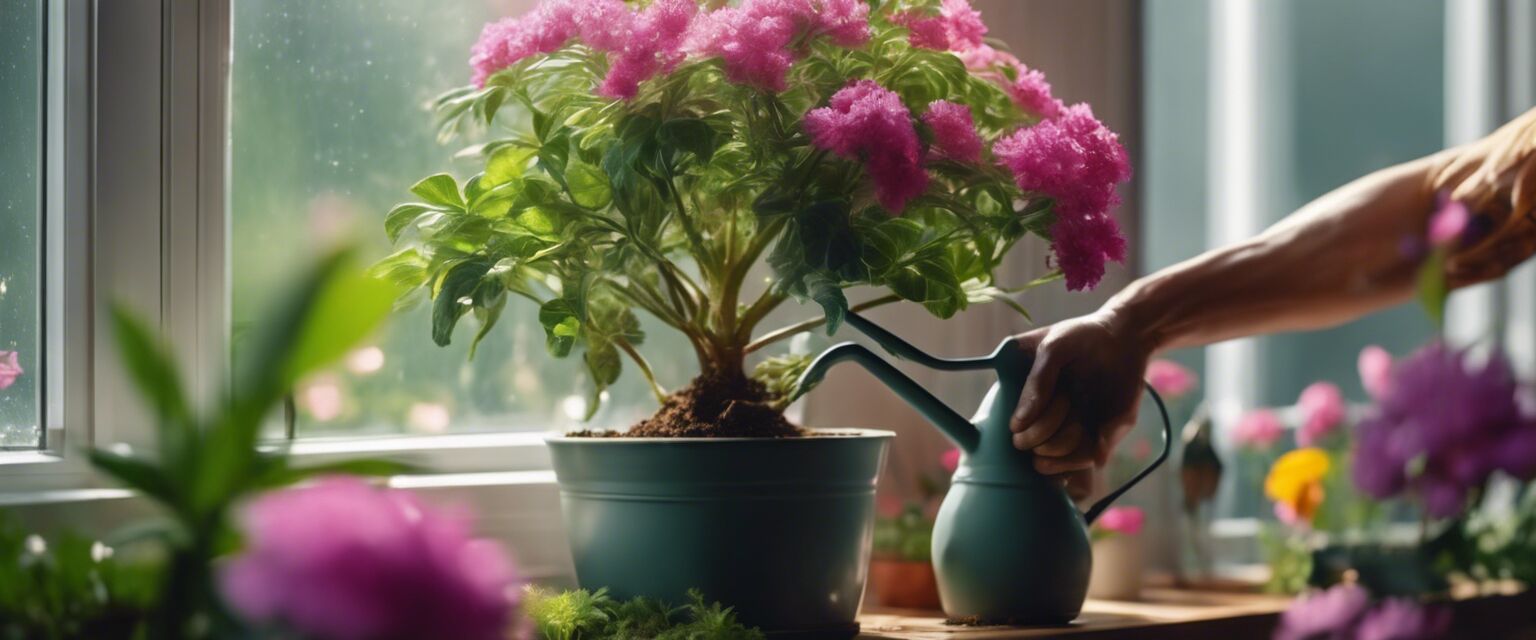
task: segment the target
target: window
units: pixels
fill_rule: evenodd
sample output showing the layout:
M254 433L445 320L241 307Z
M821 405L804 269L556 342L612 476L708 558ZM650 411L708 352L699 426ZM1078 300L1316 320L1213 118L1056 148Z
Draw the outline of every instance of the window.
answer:
M1370 171L1433 153L1445 146L1446 4L1439 0L1386 0L1204 3L1175 0L1156 0L1148 5L1146 24L1146 124L1148 152L1143 172L1147 193L1144 251L1151 271L1258 232L1315 198ZM1363 346L1376 343L1395 353L1406 353L1431 337L1431 327L1418 310L1407 305L1328 330L1279 335L1219 345L1199 353L1173 354L1202 370L1208 398L1224 423L1257 406L1290 406L1304 387L1317 380L1334 381L1353 401L1367 401L1356 372L1356 356ZM1219 498L1218 512L1228 517L1260 517L1268 507L1258 495L1228 491ZM1228 486L1259 486L1267 464L1242 464L1236 451L1229 451ZM1364 38L1357 27L1367 23L1377 25Z
M391 251L382 227L383 216L395 203L410 200L409 185L433 173L450 170L462 180L478 169L452 160L455 151L477 140L440 141L428 104L436 94L469 82L468 51L486 21L527 10L522 3L463 2L450 11L411 0L233 2L229 180L234 358L241 358L241 335L294 269L340 238L358 238L374 258ZM375 343L352 354L340 368L309 381L295 393L298 436L423 434L501 430L543 431L580 425L590 394L578 359L554 360L545 353L545 340L534 303L514 298L471 361L466 356L477 326L467 317L444 349L430 342L430 313L425 304L398 315ZM629 371L609 391L593 426L625 427L654 411L655 401L640 377ZM684 343L658 325L646 326L649 354L689 353ZM686 383L692 360L651 356L664 385Z
M0 450L35 449L45 446L41 416L41 308L43 204L43 124L45 39L44 1L23 0L9 3L0 17L0 115L0 187Z

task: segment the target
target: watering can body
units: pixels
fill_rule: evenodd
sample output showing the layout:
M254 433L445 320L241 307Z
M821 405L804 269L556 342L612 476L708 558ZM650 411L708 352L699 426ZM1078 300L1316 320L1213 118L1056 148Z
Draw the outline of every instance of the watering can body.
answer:
M998 378L972 420L966 420L872 351L853 343L838 344L817 358L801 378L800 392L814 386L834 363L851 360L861 364L943 431L962 451L961 460L934 524L932 555L943 608L948 618L965 622L1028 625L1066 624L1078 616L1086 596L1092 560L1087 526L1113 501L1166 459L1170 427L1164 410L1164 447L1161 455L1125 485L1108 494L1086 512L1079 511L1059 484L1034 470L1032 454L1014 449L1009 425L1033 359L1013 338L1005 339L991 355L982 358L944 359L932 357L856 314L849 314L847 322L895 355L940 370L993 370ZM1163 403L1152 393L1161 411Z

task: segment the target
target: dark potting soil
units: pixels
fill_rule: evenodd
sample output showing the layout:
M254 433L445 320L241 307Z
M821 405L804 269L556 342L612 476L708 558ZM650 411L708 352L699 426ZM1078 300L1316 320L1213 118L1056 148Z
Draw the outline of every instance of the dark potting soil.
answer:
M575 437L638 437L642 438L675 437L700 438L725 437L780 438L806 436L808 432L791 423L771 405L768 393L761 383L746 377L716 374L697 377L688 385L671 394L658 412L625 432L609 431L580 431L566 434Z

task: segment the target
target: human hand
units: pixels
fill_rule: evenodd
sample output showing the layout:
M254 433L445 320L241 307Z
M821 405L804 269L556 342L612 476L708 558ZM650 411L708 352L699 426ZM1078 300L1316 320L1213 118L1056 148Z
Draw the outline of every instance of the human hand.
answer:
M1073 498L1083 498L1093 490L1093 469L1107 463L1111 450L1134 425L1143 386L1142 377L1153 348L1112 311L1102 310L1090 315L1068 320L1021 335L1016 339L1035 359L1011 424L1014 446L1035 453L1034 464L1037 471L1063 482Z

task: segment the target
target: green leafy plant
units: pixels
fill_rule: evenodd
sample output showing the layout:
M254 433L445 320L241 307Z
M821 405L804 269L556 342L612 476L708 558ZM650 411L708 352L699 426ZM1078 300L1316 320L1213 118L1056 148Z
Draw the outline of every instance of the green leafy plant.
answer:
M927 561L931 559L932 534L934 523L924 515L923 508L921 504L913 504L905 507L900 515L892 518L880 518L876 520L872 546L872 552L877 558L907 561Z
M938 2L870 2L869 39L849 48L808 36L794 43L796 57L779 92L739 83L719 58L690 57L643 83L628 99L611 99L594 90L615 67L611 55L575 40L552 52L528 57L488 75L483 84L451 90L435 102L445 140L479 130L486 133L458 155L478 169L464 181L444 172L424 178L410 189L417 200L399 205L386 215L385 232L399 249L376 265L379 275L411 289L401 308L430 300L433 341L448 346L460 319L473 315L479 325L468 347L471 358L514 295L536 302L549 353L556 358L580 357L591 379L588 418L629 359L664 406L690 406L695 436L743 432L727 411L755 405L769 410L737 412L777 424L767 435L795 435L797 430L779 417L803 359L774 361L748 384L747 358L791 336L822 326L834 332L847 313L905 301L945 319L974 303L1002 301L1023 312L1013 295L1057 279L1059 273L1011 289L995 276L1008 249L1028 234L1050 241L1056 215L1050 195L1023 190L983 145L1041 120L1015 103L1005 88L1028 69L974 71L954 52L913 46L899 16L937 14ZM927 189L896 207L874 196L862 160L819 147L802 122L836 93L864 79L898 95L920 140ZM701 378L669 397L639 349L645 338L636 313L645 313L688 338ZM927 151L940 137L918 115L940 98L969 108L983 158L963 162ZM774 330L761 330L771 313L793 298L818 304L821 315ZM877 292L864 302L850 303L844 289L868 286Z
M653 599L637 598L621 602L609 597L604 589L593 592L579 589L557 593L530 586L525 595L524 610L540 637L546 640L762 640L765 636L755 628L749 628L739 623L733 610L718 603L707 603L700 592L691 589L688 604L675 608Z
M160 573L156 556L124 558L104 543L66 532L50 540L27 532L0 513L0 640L112 640L133 638L148 615Z
M138 524L129 537L159 542L166 551L166 565L149 613L149 638L227 637L238 628L221 605L213 579L213 560L239 545L228 521L231 508L245 497L320 473L388 474L402 472L404 467L386 462L359 460L304 467L294 466L284 451L258 448L262 423L300 378L344 355L386 317L396 293L391 286L367 275L348 250L326 256L298 285L254 338L253 360L221 387L225 392L210 409L198 411L185 393L174 358L153 330L122 309L115 309L112 318L117 342L130 377L156 417L156 447L143 454L103 448L89 452L92 464L104 474L137 491L161 508L162 518Z

